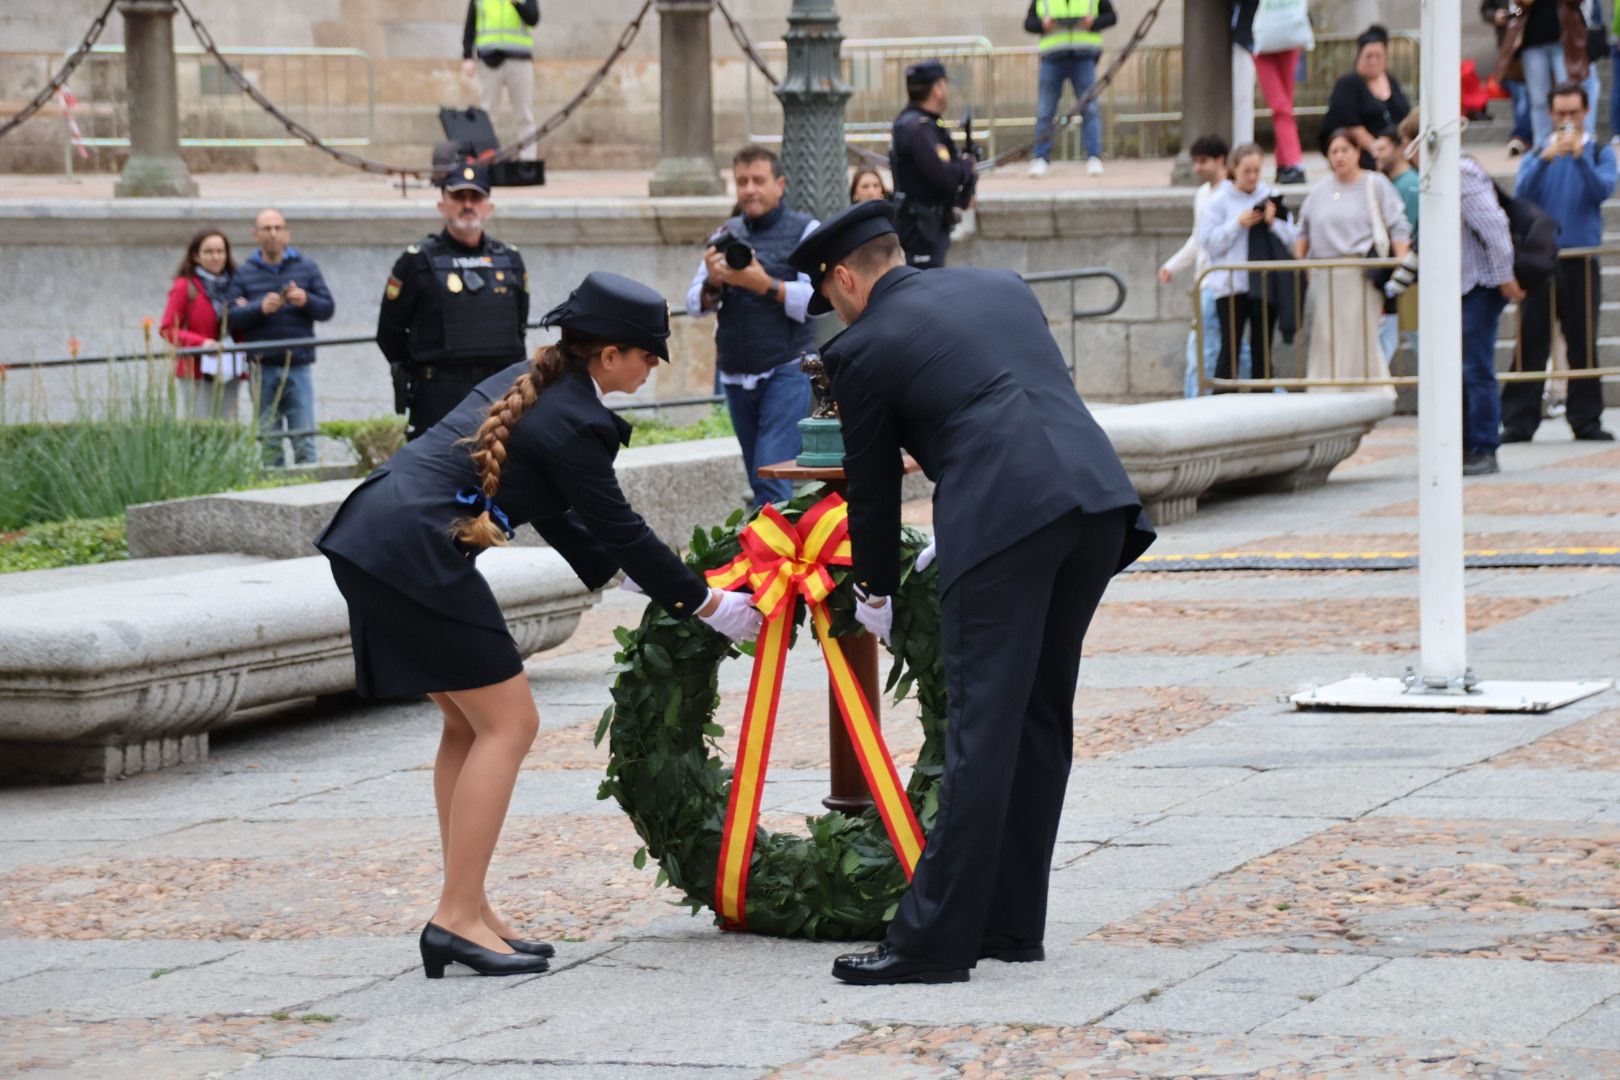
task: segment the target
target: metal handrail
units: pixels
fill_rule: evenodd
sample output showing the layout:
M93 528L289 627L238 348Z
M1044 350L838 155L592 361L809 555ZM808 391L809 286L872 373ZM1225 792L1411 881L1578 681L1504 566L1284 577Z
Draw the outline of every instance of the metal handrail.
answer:
M1254 261L1238 261L1210 265L1197 275L1191 291L1200 390L1295 390L1417 386L1418 375L1389 375L1380 377L1336 376L1331 378L1281 377L1220 378L1207 376L1203 363L1207 329L1201 299L1204 282L1213 274L1226 272L1307 274L1314 270L1349 269L1393 269L1403 261L1394 257ZM1593 352L1586 367L1553 368L1550 357L1545 370L1523 371L1523 321L1517 318L1513 339L1496 338L1495 347L1499 352L1505 340L1512 340L1515 369L1495 372L1497 382L1538 382L1603 378L1620 374L1620 365L1602 366ZM1566 249L1559 252L1560 260L1591 259L1620 255L1620 244ZM1592 310L1588 293L1587 325L1593 328L1586 346L1590 352L1598 334L1595 320L1601 312ZM1263 368L1271 371L1271 341L1262 342ZM1299 341L1304 339L1304 303L1298 306ZM1556 278L1544 286L1553 291L1548 303L1556 308ZM1240 326L1232 346L1235 353L1245 331ZM1368 289L1363 304L1381 300ZM1421 289L1421 276L1413 287Z

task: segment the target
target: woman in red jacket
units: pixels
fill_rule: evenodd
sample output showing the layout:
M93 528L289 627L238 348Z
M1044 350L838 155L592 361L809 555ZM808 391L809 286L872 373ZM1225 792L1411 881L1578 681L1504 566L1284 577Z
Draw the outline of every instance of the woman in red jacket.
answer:
M159 329L165 340L178 347L218 346L223 335L226 291L236 267L227 237L216 229L206 229L192 236L171 288ZM235 419L240 385L247 376L246 366L235 352L177 357L176 378L190 381L189 415L193 418Z

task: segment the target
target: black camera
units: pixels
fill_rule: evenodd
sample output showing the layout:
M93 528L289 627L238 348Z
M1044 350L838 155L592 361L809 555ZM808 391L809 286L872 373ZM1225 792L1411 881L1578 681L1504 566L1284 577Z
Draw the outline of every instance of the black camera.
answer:
M744 270L754 261L755 251L746 240L739 236L728 226L723 226L708 238L705 245L721 252L728 266L733 270Z

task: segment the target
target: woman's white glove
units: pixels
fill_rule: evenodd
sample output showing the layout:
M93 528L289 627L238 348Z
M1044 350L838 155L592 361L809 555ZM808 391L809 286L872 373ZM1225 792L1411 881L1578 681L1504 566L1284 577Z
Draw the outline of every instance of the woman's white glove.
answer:
M891 597L868 597L863 599L857 594L855 616L860 625L887 645L890 641L894 609Z
M751 641L756 638L763 621L762 615L752 604L748 595L743 593L715 590L711 590L711 596L718 596L718 605L711 614L697 616L700 620L718 632L737 642Z
M937 539L931 539L928 545L919 552L915 560L915 567L917 571L925 571L935 560Z
M618 587L620 590L639 595L644 595L645 591L629 576L625 575L622 579Z

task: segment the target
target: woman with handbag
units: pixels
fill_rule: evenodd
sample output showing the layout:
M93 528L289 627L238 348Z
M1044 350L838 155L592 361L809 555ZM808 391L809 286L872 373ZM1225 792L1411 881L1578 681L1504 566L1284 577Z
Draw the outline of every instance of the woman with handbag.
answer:
M1404 258L1410 249L1411 232L1399 194L1384 175L1361 168L1359 143L1348 130L1333 131L1327 139L1327 155L1332 174L1313 187L1300 209L1300 232L1294 248L1297 259ZM1312 275L1312 324L1306 375L1313 380L1387 379L1390 371L1377 335L1384 302L1382 283L1390 271L1367 272L1353 268L1328 268ZM1379 390L1394 399L1394 386L1371 387L1354 384L1321 390Z
M676 619L694 616L736 641L754 637L761 619L745 594L712 590L658 538L626 501L615 479L613 461L631 427L601 403L602 393L635 391L668 353L669 311L661 294L625 277L593 272L541 325L562 327L561 340L482 382L445 419L401 450L349 495L317 542L349 607L358 693L382 697L430 696L443 713L443 731L433 777L445 871L440 900L418 943L425 974L438 979L452 961L485 975L531 974L546 970L550 944L522 940L491 907L484 892L487 871L524 756L538 730L539 717L524 669L492 590L476 568L477 554L510 538L515 527L530 522L591 589L599 589L622 568Z
M1252 143L1237 147L1231 154L1230 176L1215 192L1199 224L1199 238L1212 267L1250 261L1256 239L1274 239L1285 253L1297 237L1297 228L1279 213L1280 196L1260 179L1264 152ZM1214 270L1205 280L1205 287L1214 294L1221 343L1215 373L1217 378L1234 379L1244 375L1235 364L1245 336L1258 369L1251 374L1263 378L1271 375L1271 343L1281 311L1268 301L1263 282L1250 282L1253 275L1245 270ZM1216 392L1230 392L1232 388L1217 388Z
M192 237L176 273L159 326L162 337L177 348L203 347L218 348L225 335L226 295L236 267L228 238L218 229L203 229ZM175 376L192 386L187 398L188 414L192 419L235 419L240 386L247 377L247 367L236 353L222 351L177 357Z
M1235 0L1233 27L1234 55L1234 139L1240 143L1253 141L1253 82L1257 80L1271 115L1275 140L1276 184L1304 183L1306 179L1302 166L1302 148L1294 113L1294 84L1302 53L1314 49L1315 41L1308 13L1308 0Z

